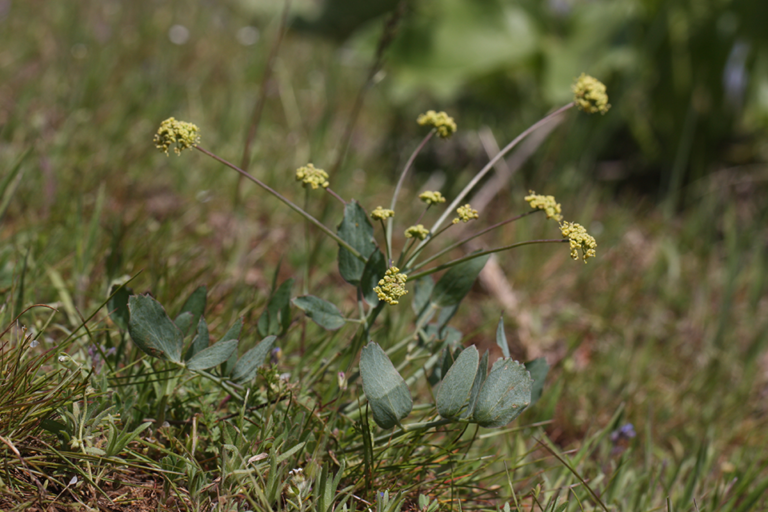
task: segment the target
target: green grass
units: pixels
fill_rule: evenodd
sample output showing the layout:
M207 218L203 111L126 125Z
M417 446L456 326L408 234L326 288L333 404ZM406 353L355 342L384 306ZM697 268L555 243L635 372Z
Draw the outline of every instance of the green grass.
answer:
M158 123L171 115L200 125L205 149L238 163L267 55L278 27L279 11L252 14L233 5L87 2L74 6L16 3L0 24L0 161L2 205L0 387L0 510L78 510L110 506L118 510L315 510L325 506L417 510L421 493L439 501L442 510L489 509L518 504L520 510L761 510L768 506L766 307L765 185L758 170L723 171L686 188L684 207L671 217L652 201L590 182L579 165L553 172L569 134L577 137L585 122L573 112L485 211L482 227L528 210L522 198L529 188L558 197L569 218L586 225L598 239L598 258L585 265L569 260L565 247L542 245L500 254L499 262L519 304L503 313L516 358L546 357L552 367L541 402L504 430L449 427L391 438L354 406L363 395L348 353L356 325L328 334L298 314L280 343L283 359L261 372L241 404L215 383L150 360L132 344L104 307L112 281L130 276L134 292L148 291L174 314L198 285L209 286L206 316L213 339L219 339L239 316L246 327L240 344L248 349L258 341L257 323L275 285L295 276L297 296L306 260L302 218L234 173L196 151L166 158L151 146ZM248 170L301 205L304 193L293 180L293 170L309 161L330 168L370 55L349 64L331 44L289 35L284 39ZM392 107L384 84L369 93L344 163L330 181L341 197L361 200L368 211L388 204L397 174L423 134L416 125L417 106ZM477 141L477 128L458 120L459 134L449 141L435 141L401 194L402 219L418 216L415 198L444 154L472 154L465 164L445 167L449 200L487 160ZM494 333L502 306L496 296L477 284L450 324L463 333L462 343L496 351ZM313 231L309 291L352 313L356 296L338 275L335 245ZM553 225L536 216L479 239L482 248L531 238L558 236ZM385 348L397 343L413 329L409 314L385 313L372 336ZM309 210L331 227L341 221L341 208L329 195L311 195ZM242 47L232 35L245 24L257 24L262 35L255 46ZM175 22L190 28L190 42L177 47L168 41L167 30ZM611 433L631 422L638 435L624 444L611 442ZM432 403L431 389L422 378L412 390L417 405ZM431 408L416 408L414 420L430 420ZM338 371L347 371L348 390L337 387ZM152 427L130 437L148 419ZM509 123L512 135L525 128Z

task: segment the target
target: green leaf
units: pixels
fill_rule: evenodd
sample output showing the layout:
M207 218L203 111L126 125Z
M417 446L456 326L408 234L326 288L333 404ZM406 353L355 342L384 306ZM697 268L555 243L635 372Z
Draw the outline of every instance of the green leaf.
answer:
M545 358L538 358L525 363L525 366L534 382L531 391L531 406L539 400L542 394L545 380L549 370L549 366L547 363Z
M260 336L264 337L270 335L282 335L287 329L290 323L290 300L291 292L295 279L289 278L281 284L279 288L274 292L270 298L266 308L262 313L258 321L258 331Z
M232 380L241 383L249 381L255 377L258 369L262 364L271 351L276 340L276 336L272 335L265 338L254 347L245 353L237 362L231 374Z
M209 332L207 323L202 315L198 324L197 333L190 346L185 356L185 360L189 360L196 354L207 348L209 343Z
M534 381L523 365L515 361L507 359L500 359L494 365L486 380L481 387L473 413L473 419L481 426L491 428L504 426L517 417L531 403L531 389Z
M475 409L479 392L486 379L488 373L489 351L486 349L480 361L477 374L476 375L471 390L469 403L466 411L462 414L462 418L471 418Z
M431 276L427 275L417 280L415 284L412 304L412 308L415 314L419 317L422 315L429 304L429 300L435 285Z
M230 339L228 340L220 341L194 355L187 363L187 368L192 371L205 370L221 364L228 360L232 354L237 352L238 339Z
M491 255L487 254L464 262L451 267L440 279L433 290L431 296L431 302L440 307L447 307L457 305L471 289L475 280Z
M463 408L468 405L473 384L478 370L479 356L476 346L472 345L461 352L459 356L445 376L436 396L436 403L439 414L445 418L455 418L461 413Z
M450 320L454 316L458 309L460 304L457 304L447 307L441 309L436 324L438 329L442 330Z
M365 211L355 200L345 205L344 217L337 229L337 235L366 258L373 253L376 247L372 226ZM341 276L352 285L359 286L365 264L343 247L339 247L338 263Z
M496 339L497 345L501 348L503 356L506 360L510 358L510 354L509 347L505 333L504 329L503 316L501 316L498 325L496 335Z
M191 312L182 312L174 319L174 323L179 329L185 338L188 334L194 318L194 314Z
M381 278L385 275L387 268L386 258L380 250L376 248L369 258L364 268L360 282L360 286L364 298L370 305L374 306L378 305L379 301L378 296L374 290Z
M107 305L110 319L122 330L127 331L129 326L130 314L128 307L129 297L134 293L131 289L124 286L121 289L119 284L114 284L110 289L109 295L115 294L109 300ZM115 293L116 288L117 292Z
M386 354L378 344L372 342L363 348L360 360L360 372L363 382L363 390L372 408L374 420L381 428L386 429L392 428L410 413L413 403L406 383L395 368Z
M305 312L306 315L318 325L328 330L337 330L344 325L345 319L337 307L329 302L317 297L310 295L295 297L292 301L295 306Z
M224 335L219 342L232 339L240 339L243 324L241 318L238 318L237 320ZM237 354L235 351L222 367L222 371L223 375L230 375L237 361Z
M190 327L198 325L199 319L204 313L207 299L207 288L203 285L194 290L187 299L183 305L176 318L175 323L185 336L188 332ZM185 313L191 313L192 316L186 326L179 324L180 316Z
M130 311L129 332L132 339L140 349L149 355L158 358L163 358L180 364L183 341L182 333L170 319L162 306L153 297L142 295L134 295L129 298L128 306Z

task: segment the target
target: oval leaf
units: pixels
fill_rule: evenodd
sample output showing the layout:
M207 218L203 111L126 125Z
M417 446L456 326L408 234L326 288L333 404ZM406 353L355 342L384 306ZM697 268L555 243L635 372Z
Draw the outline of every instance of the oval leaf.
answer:
M495 364L480 390L473 414L473 419L481 426L491 428L504 426L517 417L530 403L533 380L522 364L512 360L499 360Z
M295 297L292 301L294 305L303 311L311 319L318 325L328 330L337 330L344 325L345 320L338 308L334 305L318 297L310 295Z
M246 352L237 362L232 372L232 380L240 383L249 381L255 377L258 369L264 362L266 357L269 355L276 340L276 336L272 335L265 338L254 347Z
M186 300L175 320L175 324L179 327L183 334L186 335L190 327L198 325L199 319L204 313L207 297L207 288L203 285L194 290ZM179 318L186 313L190 313L191 317L186 325L180 325L179 321L186 322L186 320Z
M152 296L136 295L129 298L128 305L130 313L129 330L130 336L140 349L149 355L154 357L167 359L176 363L180 363L183 340L182 333L170 319L162 306Z
M207 323L202 315L198 323L197 333L190 346L185 357L186 361L190 359L196 354L207 348L209 343L209 333Z
M503 356L506 359L510 358L510 354L509 347L505 333L504 329L503 316L501 316L497 327L496 338L497 345L501 348Z
M531 405L535 404L541 397L545 380L549 370L549 366L545 358L538 358L525 363L525 366L534 381L531 392Z
M481 359L479 364L478 371L475 377L471 390L469 404L466 410L462 415L462 418L471 418L473 414L476 404L480 389L485 381L488 373L489 350L486 350Z
M193 371L209 369L218 365L228 360L232 354L236 352L238 342L235 338L229 340L221 341L201 351L193 356L187 363L187 368Z
M182 336L186 337L188 334L194 318L194 314L190 312L182 312L174 319L174 323L177 327L182 332Z
M377 343L370 342L362 351L360 362L360 372L363 382L363 390L372 408L374 420L381 428L386 429L392 428L410 413L413 403L406 383L395 368L386 354Z
M239 339L241 334L243 322L242 323L242 318L238 318L236 321L224 335L219 342L233 339ZM237 361L237 353L233 352L222 368L223 375L230 375Z
M376 247L372 226L365 211L355 200L345 205L344 217L337 229L338 236L366 258L373 253ZM358 287L366 264L343 247L339 247L338 263L341 276L349 283Z
M447 307L457 305L471 289L475 280L491 255L486 253L486 255L475 258L456 265L452 267L442 276L433 289L431 296L431 302L440 307Z
M473 345L464 349L445 376L436 396L437 407L439 414L445 418L455 418L461 413L463 408L468 405L473 384L478 370L479 360L479 354L477 348Z

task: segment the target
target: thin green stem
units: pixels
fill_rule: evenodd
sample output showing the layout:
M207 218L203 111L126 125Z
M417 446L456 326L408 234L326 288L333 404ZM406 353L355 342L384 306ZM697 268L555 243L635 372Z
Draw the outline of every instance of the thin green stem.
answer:
M447 247L408 270L412 271L417 270L427 264L452 250L457 248L480 236L509 223L513 222L527 216L543 210L536 209L495 224L472 235ZM406 264L406 270L408 267Z
M453 226L453 224L449 224L436 233L434 236L430 233L423 243L419 245L414 253L407 261L403 267L407 269L411 262L413 262L419 255L427 246L431 242L448 229Z
M416 157L434 134L436 130L432 129L424 138L411 155L408 160L400 176L391 200L390 209L394 211L399 193L402 187L406 175L412 166ZM394 218L390 217L387 223L387 248L388 254L392 254L392 235Z
M569 239L542 239L540 240L532 240L513 244L493 249L478 252L452 261L434 268L416 274L408 275L408 280L416 280L427 275L449 268L461 263L486 255L504 251L518 247L540 243L560 243L569 242Z
M446 219L458 206L466 196L494 166L503 157L531 133L545 124L551 119L557 116L575 106L575 102L571 102L547 115L535 123L523 132L506 146L486 164L465 187L434 225L430 231L434 231L438 229Z
M383 231L385 236L385 240L390 240L389 230L387 224L381 219L379 219ZM387 262L391 264L391 248L389 242L386 245L386 258Z
M347 204L345 200L339 195L329 187L328 187L324 189L327 191L325 192L327 192L339 201L342 205L346 206Z
M304 265L303 294L307 296L309 289L310 258L310 232L309 221L305 218L304 225L305 251L306 260ZM309 189L305 187L304 208L305 212L308 208L309 196Z
M323 224L317 219L307 212L261 181L235 165L199 146L195 146L196 149L237 172L242 176L253 182L274 196L279 200L314 224L319 228L327 235L351 253L355 257L364 263L368 260L355 249L342 239L328 227Z

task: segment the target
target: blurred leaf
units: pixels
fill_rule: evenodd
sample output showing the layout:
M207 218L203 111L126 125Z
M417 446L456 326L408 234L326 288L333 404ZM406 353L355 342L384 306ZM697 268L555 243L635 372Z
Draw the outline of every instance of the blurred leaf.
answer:
M203 285L194 290L186 300L178 314L174 322L186 337L190 327L198 325L199 319L204 313L207 299L207 288ZM187 320L183 317L184 313L190 313L191 317Z
M427 275L417 280L414 288L412 306L414 313L419 317L422 315L429 304L429 300L434 287L434 282L431 276Z
M442 330L451 319L455 315L458 310L460 303L455 304L455 305L447 307L441 309L436 324L438 329Z
M363 382L363 390L371 406L375 422L383 429L392 428L410 413L413 403L407 385L386 354L378 344L372 342L363 348L360 360L360 372Z
M293 285L295 281L293 278L289 278L281 284L279 288L272 294L266 308L260 317L258 323L258 331L260 336L264 337L270 335L280 335L284 334L290 324L290 298Z
M442 307L448 307L457 305L471 289L477 277L487 261L491 256L488 254L463 262L452 267L442 276L433 289L431 296L431 302L437 306Z
M368 259L363 271L360 286L364 297L368 304L375 306L378 304L379 300L374 288L378 285L379 280L385 275L387 268L386 258L380 250L376 249Z
M127 331L129 326L130 314L128 307L129 298L133 293L132 289L124 286L121 289L119 284L114 284L110 289L110 295L114 294L108 302L108 309L110 318L122 331ZM117 292L115 293L116 288Z
M181 313L175 318L174 323L179 329L181 332L183 337L187 336L192 325L192 321L194 317L194 313L186 311Z
M436 403L439 414L445 418L455 418L461 413L463 408L469 404L470 394L478 370L479 356L477 348L473 345L464 349L445 376L436 396Z
M510 354L508 342L505 333L504 329L503 316L501 316L497 327L496 338L497 345L501 348L503 356L506 360L510 358Z
M292 301L294 305L303 311L311 319L318 325L328 330L337 330L344 325L345 320L341 313L336 306L320 298L310 295L295 297Z
M374 251L376 246L373 234L373 228L364 210L355 200L345 205L344 217L337 230L336 234L367 259ZM339 247L338 262L340 274L346 281L358 287L365 267L365 264L344 248Z
M549 366L546 361L546 359L542 357L525 363L526 370L530 373L533 383L531 390L531 399L530 406L536 403L541 397L545 380L549 370Z
M142 351L153 357L166 359L180 364L183 339L181 332L170 319L161 304L150 296L140 295L134 295L129 298L128 306L130 311L129 332L132 339Z
M220 340L223 341L233 339L240 339L243 323L242 318L238 318L236 321L224 335ZM223 375L230 375L237 362L237 354L235 351L222 367Z
M196 337L195 335L185 356L185 360L188 360L198 353L207 348L209 343L209 332L207 323L202 315L198 324Z
M247 382L253 379L256 375L258 369L264 362L271 351L276 340L276 336L272 335L265 338L254 347L246 352L237 362L232 372L231 376L232 380L241 383Z
M517 417L531 403L531 391L533 380L523 365L515 361L501 359L496 362L479 392L473 413L473 418L479 425L489 428L501 427L507 424Z
M193 371L209 369L221 364L229 359L236 351L238 343L238 339L229 339L217 343L195 354L187 363L187 368Z

